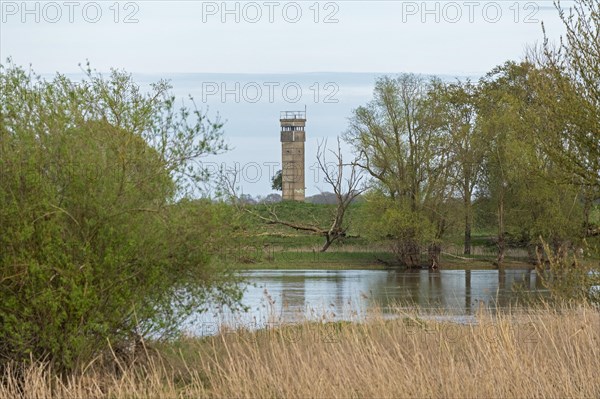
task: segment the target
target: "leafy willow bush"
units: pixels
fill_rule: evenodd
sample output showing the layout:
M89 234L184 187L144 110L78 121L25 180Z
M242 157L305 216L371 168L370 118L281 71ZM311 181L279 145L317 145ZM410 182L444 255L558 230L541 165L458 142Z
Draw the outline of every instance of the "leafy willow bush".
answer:
M587 302L600 304L600 293L595 287L600 286L600 272L596 270L591 271L582 264L582 260L575 252L570 256L567 254L556 253L544 240L540 239L543 248L543 252L538 254L538 272L544 286L548 289L553 300L561 302Z
M223 205L185 199L208 176L197 161L201 156L225 150L220 123L212 123L198 110L185 107L176 110L167 82L159 82L147 93L142 93L129 74L114 70L107 78L87 68L85 80L77 83L60 74L49 82L9 62L0 69L0 360L44 359L59 369L69 370L90 360L109 345L115 346L140 336L173 336L181 320L192 312L201 310L210 296L234 305L241 294L231 277L211 261L211 257L227 240L229 210Z
M410 204L402 199L393 199L384 196L377 192L371 192L365 195L366 202L361 207L357 218L362 232L371 239L387 242L398 261L404 266L415 267L420 265L420 258L421 248L435 241L435 227L423 212L411 209Z

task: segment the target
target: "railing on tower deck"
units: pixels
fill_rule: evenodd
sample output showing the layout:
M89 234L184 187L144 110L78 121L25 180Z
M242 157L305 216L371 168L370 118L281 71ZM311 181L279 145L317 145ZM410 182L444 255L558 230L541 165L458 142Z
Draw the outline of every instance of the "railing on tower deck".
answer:
M296 119L300 119L305 120L306 118L306 111L281 111L280 114L280 119L283 120Z

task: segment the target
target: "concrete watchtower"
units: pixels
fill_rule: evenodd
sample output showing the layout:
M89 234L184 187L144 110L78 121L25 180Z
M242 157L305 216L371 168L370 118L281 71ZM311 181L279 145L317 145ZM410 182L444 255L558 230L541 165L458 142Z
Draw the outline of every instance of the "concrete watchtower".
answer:
M306 111L282 111L280 115L282 151L282 188L283 200L305 201L305 135Z

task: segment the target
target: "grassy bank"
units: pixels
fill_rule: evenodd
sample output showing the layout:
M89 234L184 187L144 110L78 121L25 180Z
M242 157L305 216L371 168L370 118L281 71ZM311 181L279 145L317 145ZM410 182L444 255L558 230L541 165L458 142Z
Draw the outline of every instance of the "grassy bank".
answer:
M319 324L308 323L256 332L236 332L203 339L188 338L166 345L148 344L145 351L149 355L130 366L117 366L116 372L92 365L75 376L61 379L39 363L25 369L21 379L9 370L4 372L0 398L26 397L37 398L90 398L268 397L473 397L500 397L504 398L545 397L600 397L600 312L596 309L585 306L554 309L549 308L504 314L494 317L484 314L477 315L477 325L461 325L427 320L407 313L392 321L376 317L364 324L338 323Z
M274 252L267 256L249 261L236 263L237 268L242 269L328 269L332 270L347 269L386 269L394 260L392 255L385 252L335 251L331 251L323 253L309 249L298 249L292 250Z
M392 253L379 250L369 251L354 247L352 249L344 248L335 248L327 252L323 253L311 248L299 248L283 250L267 248L259 252L254 256L239 257L232 262L236 268L243 270L252 269L327 269L331 270L350 269L363 269L382 270L400 267ZM490 270L495 268L492 258L481 256L457 256L446 254L441 255L441 268L452 270ZM520 269L533 267L532 265L517 259L506 259L504 267L508 269L515 268ZM426 265L425 259L422 264Z
M276 204L253 206L252 213L242 213L241 220L244 228L239 231L237 247L226 249L230 252L222 254L227 264L234 264L241 269L383 269L399 266L391 249L391 242L380 237L373 237L361 229L360 208L365 204L357 203L351 206L346 217L349 228L346 236L334 242L326 253L319 252L324 243L323 237L276 223L266 223L256 215L268 218L275 214L282 220L298 224L328 226L335 211L335 205L314 204L287 201ZM497 258L496 229L490 227L472 230L472 255L463 255L463 245L464 233L458 224L448 231L442 244L443 253L440 260L440 268L445 269L487 270L497 268L494 264ZM532 268L527 250L515 234L508 234L504 266L508 269L515 268ZM425 268L429 263L425 246L421 255L421 263ZM597 247L596 241L589 239L590 248ZM597 263L597 258L590 261Z

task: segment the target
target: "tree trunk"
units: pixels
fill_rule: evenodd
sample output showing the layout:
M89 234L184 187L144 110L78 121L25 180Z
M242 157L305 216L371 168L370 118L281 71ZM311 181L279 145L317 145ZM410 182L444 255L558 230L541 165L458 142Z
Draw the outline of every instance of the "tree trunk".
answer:
M504 235L505 234L501 233L498 239L498 248L497 263L497 267L500 269L504 268L503 267L503 263L505 256L505 242Z
M465 198L465 220L464 243L464 255L471 255L471 227L472 223L471 218L472 220L471 211L471 198Z
M395 244L394 249L395 254L396 252L396 257L401 264L409 268L415 268L420 266L420 248L419 244L415 241L411 239L405 240L400 240Z
M433 243L429 245L428 250L429 260L431 269L435 269L439 268L440 262L441 249L441 245L438 243Z
M527 246L528 260L528 262L532 265L536 266L538 265L537 246L537 245L533 243L529 243Z
M471 297L471 270L465 270L465 309L468 315L469 314L471 313L471 304L472 306Z
M329 247L333 241L335 239L332 239L328 234L326 237L326 241L320 251L321 252L326 252Z
M584 207L583 211L584 221L584 229L587 231L590 227L590 218L591 202L588 196L584 196Z
M501 270L503 267L503 263L505 255L505 242L504 213L504 209L503 196L501 196L499 204L498 213L498 244L497 267Z
M536 244L535 246L536 260L536 269L538 273L540 273L544 271L546 262L544 252L542 247L540 244Z

